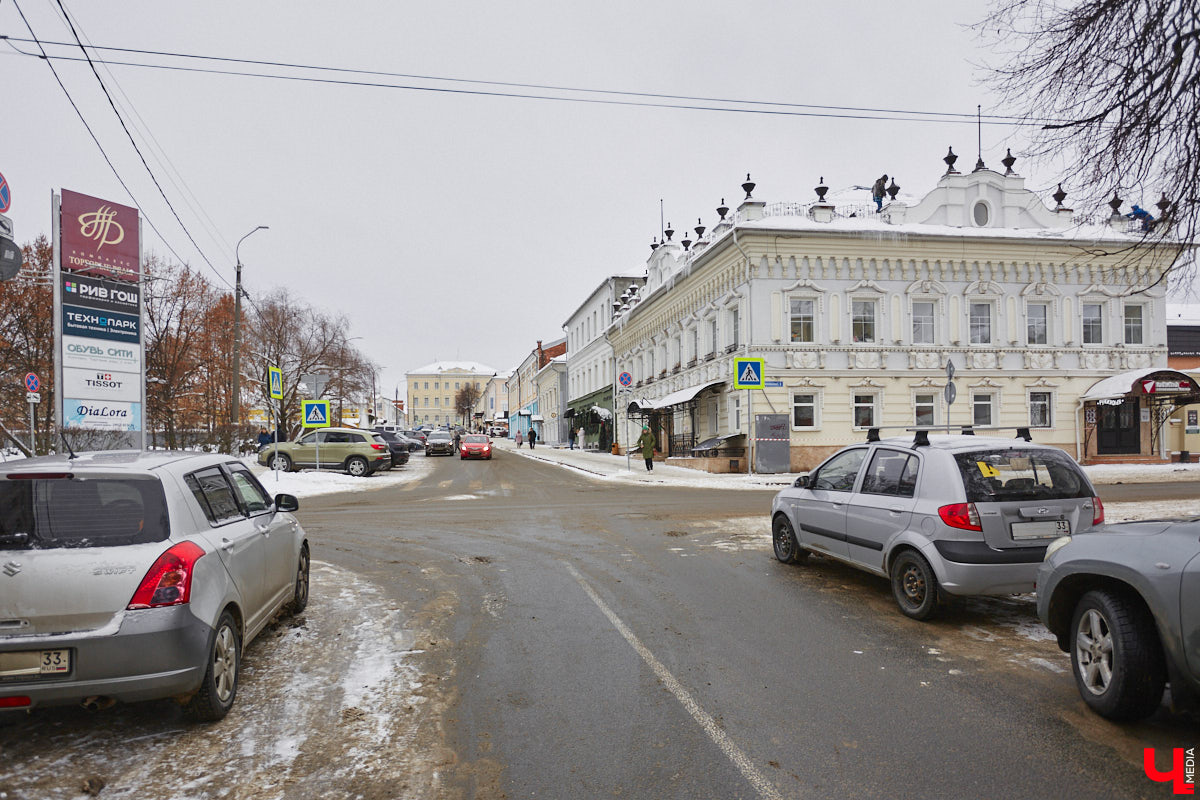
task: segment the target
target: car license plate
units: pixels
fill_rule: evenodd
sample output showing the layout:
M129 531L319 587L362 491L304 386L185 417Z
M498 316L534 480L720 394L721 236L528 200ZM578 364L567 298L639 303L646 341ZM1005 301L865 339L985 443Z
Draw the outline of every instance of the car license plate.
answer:
M1068 520L1054 520L1052 521L1042 521L1019 523L1012 523L1011 528L1012 538L1015 540L1065 536L1070 534L1070 526Z
M71 652L67 649L7 652L0 654L0 678L27 677L46 674L57 674L70 672L71 666Z

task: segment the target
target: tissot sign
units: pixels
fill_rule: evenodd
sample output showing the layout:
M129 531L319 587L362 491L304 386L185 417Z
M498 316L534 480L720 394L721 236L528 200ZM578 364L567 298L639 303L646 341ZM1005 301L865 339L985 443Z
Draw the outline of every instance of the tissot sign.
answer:
M144 395L144 345L142 334L140 219L135 208L65 190L55 198L59 236L56 245L55 307L57 340L56 391L58 419L62 426L136 433L125 446L142 446Z
M69 271L137 282L140 277L140 254L138 213L136 209L69 191L63 189L61 204L61 269Z

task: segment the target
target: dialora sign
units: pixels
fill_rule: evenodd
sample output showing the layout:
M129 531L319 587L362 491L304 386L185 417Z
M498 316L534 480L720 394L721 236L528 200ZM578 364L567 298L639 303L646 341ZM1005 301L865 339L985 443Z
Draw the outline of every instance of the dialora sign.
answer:
M56 415L61 427L131 433L124 446L143 447L143 410L145 406L144 349L142 317L140 220L138 209L64 189L54 200L56 222L54 297L56 345Z

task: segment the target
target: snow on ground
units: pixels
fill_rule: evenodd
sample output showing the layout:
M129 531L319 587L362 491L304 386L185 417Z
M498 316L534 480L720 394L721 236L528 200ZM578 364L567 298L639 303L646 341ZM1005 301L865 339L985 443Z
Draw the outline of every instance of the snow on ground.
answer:
M335 493L368 491L393 487L420 480L429 474L431 465L423 455L413 455L407 464L362 478L353 477L344 472L328 470L307 470L291 473L277 472L258 464L255 457L248 457L243 460L271 495L282 493L291 494L299 498Z

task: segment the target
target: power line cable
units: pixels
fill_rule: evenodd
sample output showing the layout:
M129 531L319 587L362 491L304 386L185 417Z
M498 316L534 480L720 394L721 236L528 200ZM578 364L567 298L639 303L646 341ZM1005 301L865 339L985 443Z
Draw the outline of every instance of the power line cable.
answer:
M56 0L79 47L83 53L111 108L149 176L182 230L197 252L212 271L228 284L228 280L221 275L195 239L175 208L146 159L141 149L129 129L114 100L82 42L74 25L61 0Z
M126 183L102 145L60 77L49 56L45 54L43 48L43 55L28 54L45 60L65 96L94 142L119 183L136 206L140 209L140 205L132 191ZM181 264L187 263L178 254L149 217L142 209L141 216L158 236L167 248ZM42 49L32 28L16 0L12 0L14 6L28 29L33 40Z
M181 58L188 58L353 74L376 74L395 77L413 77L426 80L447 81L586 93L669 99L679 99L680 103L595 98L478 90L280 74L101 59L95 62L110 65L195 73L398 90L605 105L801 117L919 122L977 123L976 114L863 108L715 98L694 98L687 96L523 84L426 76L410 76L402 74L249 60L131 49L98 47L97 49ZM996 115L983 115L982 122L989 125L1041 125L1046 121ZM741 108L693 104L692 99L699 102L770 106L774 108ZM33 56L17 47L13 42L26 41L18 37L0 36L16 52ZM84 59L68 56L52 56L58 60L79 61ZM818 112L788 109L824 109Z
M130 118L130 122L161 167L174 190L181 196L191 212L195 215L211 240L224 250L223 254L229 262L235 260L234 251L202 204L153 132L149 124L141 114L113 72L107 65L102 64L108 80L124 102L122 107ZM75 26L84 43L94 48L81 23L76 17ZM66 21L65 13L52 6L62 19Z

